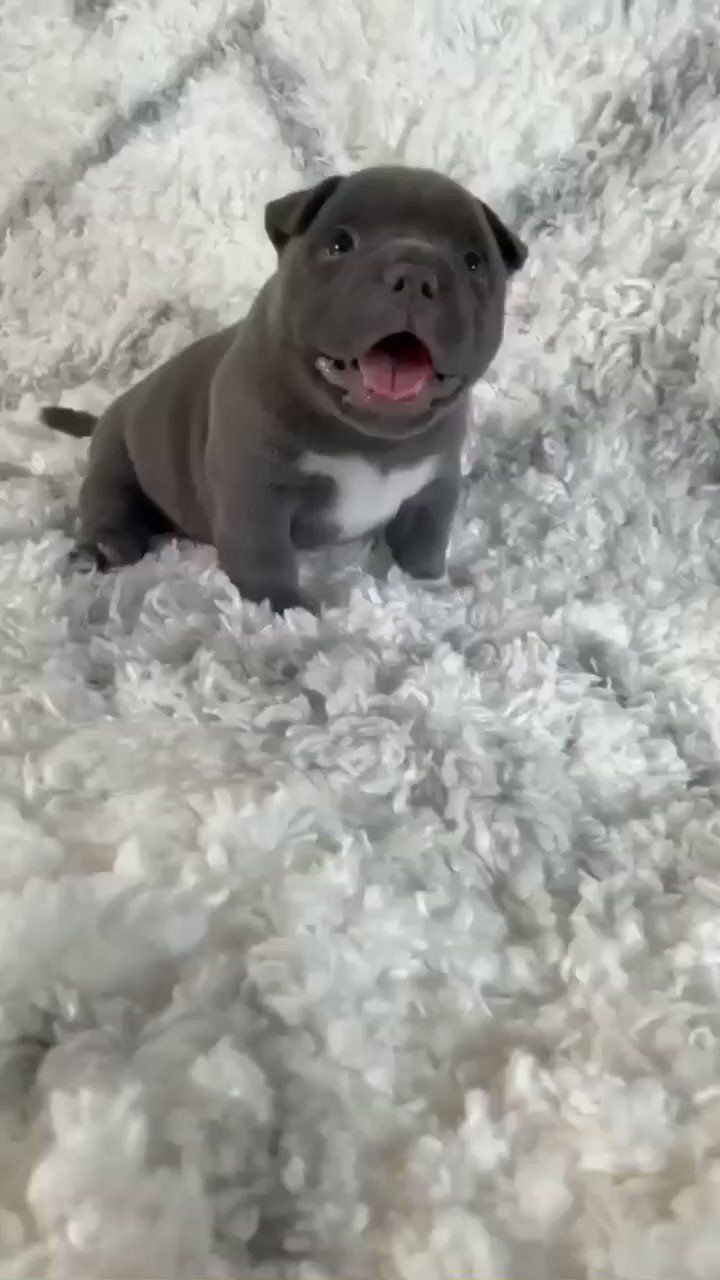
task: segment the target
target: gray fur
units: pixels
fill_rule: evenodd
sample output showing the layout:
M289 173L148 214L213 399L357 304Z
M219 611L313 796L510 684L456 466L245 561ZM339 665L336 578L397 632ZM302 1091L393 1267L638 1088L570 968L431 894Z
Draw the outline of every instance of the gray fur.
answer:
M245 598L269 601L275 610L315 606L299 591L296 550L334 541L341 534L333 515L337 486L321 466L308 472L308 459L345 460L392 488L393 476L428 475L427 482L382 519L387 542L398 565L417 578L441 575L459 489L460 459L471 385L486 371L501 343L507 278L524 262L526 248L493 212L451 180L429 171L387 167L331 179L272 202L266 210L266 230L278 252L278 266L243 321L188 347L114 401L96 423L56 408L44 411L47 424L80 436L92 430L87 472L80 494L80 548L108 568L131 562L144 555L155 535L174 533L216 545L223 568ZM380 387L367 388L367 353L378 350L392 334L429 362L411 393Z

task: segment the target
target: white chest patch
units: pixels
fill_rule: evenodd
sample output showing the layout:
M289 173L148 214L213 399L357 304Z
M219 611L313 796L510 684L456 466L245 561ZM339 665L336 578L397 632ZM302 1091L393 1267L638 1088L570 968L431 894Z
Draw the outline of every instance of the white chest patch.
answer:
M406 468L397 468L383 472L358 455L328 455L316 453L305 453L300 460L300 469L307 474L321 474L335 480L337 490L329 512L331 520L338 526L338 536L342 539L358 538L390 521L403 503L423 489L437 472L438 457L432 457Z

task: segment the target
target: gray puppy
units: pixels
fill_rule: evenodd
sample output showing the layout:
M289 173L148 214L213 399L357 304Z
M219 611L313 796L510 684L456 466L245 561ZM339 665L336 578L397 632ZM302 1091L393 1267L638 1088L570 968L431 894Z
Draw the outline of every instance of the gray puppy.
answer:
M138 561L158 534L176 534L216 545L221 565L242 595L254 601L268 600L276 611L315 605L299 590L296 551L383 530L395 562L416 578L433 578L443 574L450 528L459 493L461 447L467 424L470 387L486 372L502 340L507 279L526 260L526 247L487 206L453 181L431 171L384 166L324 180L314 187L270 202L265 211L265 229L278 254L278 266L241 322L191 345L116 399L99 419L60 406L43 410L45 424L77 436L91 435L88 468L80 493L80 551L105 568Z

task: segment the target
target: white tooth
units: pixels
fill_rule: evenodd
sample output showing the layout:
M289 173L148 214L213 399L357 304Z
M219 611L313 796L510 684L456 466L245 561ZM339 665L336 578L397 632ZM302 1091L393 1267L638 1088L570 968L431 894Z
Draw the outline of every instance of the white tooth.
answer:
M320 356L316 361L316 367L323 377L331 384L337 386L345 386L345 371L337 369L334 360L326 356Z

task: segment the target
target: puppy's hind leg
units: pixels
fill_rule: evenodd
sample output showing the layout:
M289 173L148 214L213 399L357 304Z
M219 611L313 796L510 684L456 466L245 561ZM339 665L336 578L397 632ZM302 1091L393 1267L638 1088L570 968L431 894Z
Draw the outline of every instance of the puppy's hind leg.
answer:
M141 489L118 424L109 420L101 420L93 435L88 460L88 469L81 487L79 499L79 537L70 559L77 568L108 570L137 562L146 554L154 537L170 532L169 524Z

